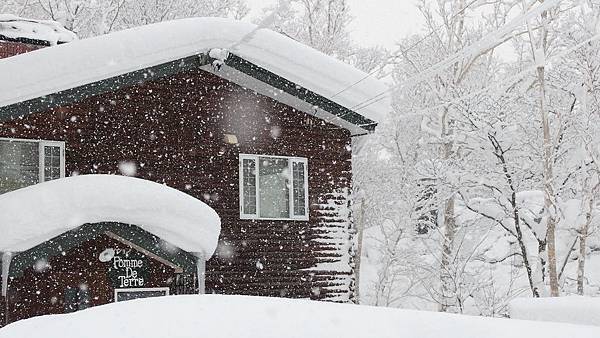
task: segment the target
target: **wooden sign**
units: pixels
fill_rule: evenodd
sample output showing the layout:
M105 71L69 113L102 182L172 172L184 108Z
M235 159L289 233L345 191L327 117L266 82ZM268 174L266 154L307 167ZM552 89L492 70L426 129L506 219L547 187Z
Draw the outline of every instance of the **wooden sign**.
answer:
M149 268L147 258L146 256L132 249L122 249L117 248L113 249L108 249L102 252L99 257L108 264L108 275L114 288L138 288L145 287L149 276ZM114 250L114 254L111 254L110 250ZM111 255L112 257L108 259Z

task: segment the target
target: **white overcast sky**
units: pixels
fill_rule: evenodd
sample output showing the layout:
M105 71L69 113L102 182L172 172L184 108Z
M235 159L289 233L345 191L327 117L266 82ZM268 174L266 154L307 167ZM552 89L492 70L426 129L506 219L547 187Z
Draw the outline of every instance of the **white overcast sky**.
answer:
M419 32L421 22L413 0L348 0L350 7L352 16L354 17L351 27L353 39L358 43L365 46L381 45L393 49L395 41L406 35ZM252 9L249 17L252 18L265 7L276 2L276 0L246 0Z

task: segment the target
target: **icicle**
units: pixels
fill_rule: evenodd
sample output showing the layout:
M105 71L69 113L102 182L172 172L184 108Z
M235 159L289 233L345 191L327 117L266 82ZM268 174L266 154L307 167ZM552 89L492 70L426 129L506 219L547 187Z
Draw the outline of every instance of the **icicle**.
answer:
M2 296L5 297L7 296L8 285L8 281L10 265L12 258L12 253L10 252L4 252L2 255L2 270L1 268L2 274Z

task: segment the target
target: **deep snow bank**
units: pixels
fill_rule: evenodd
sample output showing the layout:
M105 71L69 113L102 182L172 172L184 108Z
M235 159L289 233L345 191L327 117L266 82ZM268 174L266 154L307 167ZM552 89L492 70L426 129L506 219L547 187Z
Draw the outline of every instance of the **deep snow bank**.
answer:
M214 210L202 202L178 190L153 182L131 177L112 175L83 175L42 183L0 195L0 251L18 252L26 250L58 235L87 223L106 222L110 221L136 225L170 243L190 252L202 253L208 258L214 253L220 232L220 218Z
M104 338L108 337L131 338L193 338L200 337L223 338L339 338L393 338L403 337L436 338L511 338L518 337L537 338L562 338L566 337L589 338L600 338L600 330L596 327L455 315L394 309L276 298L212 295L194 295L151 298L111 304L69 314L38 317L14 323L0 330L0 338L29 337L39 337L42 332L45 337L78 338Z
M510 317L518 319L559 322L600 326L600 298L573 296L568 297L540 298L521 298L513 300L510 304ZM598 329L598 337L600 337L600 329Z

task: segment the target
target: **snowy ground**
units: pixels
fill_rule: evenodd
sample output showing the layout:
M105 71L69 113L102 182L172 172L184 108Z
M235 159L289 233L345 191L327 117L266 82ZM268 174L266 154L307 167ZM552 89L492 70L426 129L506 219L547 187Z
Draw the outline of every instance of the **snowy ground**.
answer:
M371 337L384 338L388 337L451 338L493 338L534 337L555 338L563 337L600 338L600 328L589 326L464 316L447 314L309 301L272 298L212 295L197 296L193 295L151 298L111 304L97 307L70 314L38 317L14 323L0 330L0 338L38 337L42 331L46 337L77 338L104 338L109 337L132 338L192 338L204 336L214 338L239 338L244 337L269 338L342 337L346 338Z
M535 320L590 325L600 326L600 297L586 297L572 296L570 297L547 298L533 299L516 299L511 302L510 307L511 318L529 320Z

